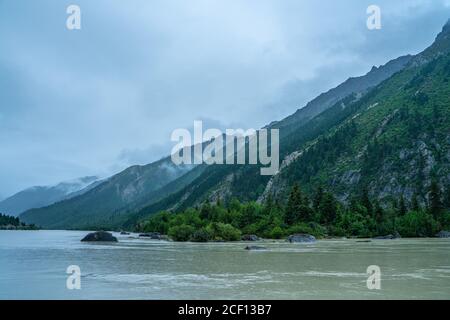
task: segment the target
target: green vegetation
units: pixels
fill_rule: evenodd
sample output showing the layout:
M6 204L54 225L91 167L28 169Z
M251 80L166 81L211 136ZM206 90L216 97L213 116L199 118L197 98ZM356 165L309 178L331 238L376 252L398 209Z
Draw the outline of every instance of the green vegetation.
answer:
M446 206L448 199L439 194L439 185L435 181L431 186L429 194L429 205L423 208L416 202L409 205L403 197L384 209L378 202L370 199L367 189L363 188L361 194L352 198L349 204L345 205L336 200L334 196L319 185L312 198L312 202L296 183L292 188L286 204L282 206L269 197L263 206L254 202L242 203L234 199L224 206L219 202L213 205L206 203L197 208L190 208L179 213L160 212L138 225L139 231L167 234L175 241L191 241L195 242L218 241L238 241L243 234L253 234L264 238L279 239L295 233L308 233L317 237L332 236L363 237L372 237L390 234L399 234L404 237L431 237L441 230L450 227L450 207Z
M241 234L257 234L264 237L278 238L297 230L319 235L370 236L398 232L406 236L432 235L435 229L448 228L450 195L450 28L446 26L433 45L418 55L402 59L388 72L389 76L376 81L367 77L353 78L344 86L325 94L326 108L322 109L323 95L316 102L273 125L280 128L280 160L286 160L279 173L272 177L260 175L260 165L200 165L184 174L170 175L171 170L160 170L170 164L169 159L143 167L132 167L106 181L95 189L79 197L58 203L49 207L31 210L21 216L22 220L49 228L104 228L131 229L138 225L140 230L161 231L181 240L191 239L198 241L232 239ZM273 196L264 205L256 204L269 195ZM207 205L203 203L214 203L220 197L223 205ZM179 213L159 213L168 210Z
M428 205L431 180L436 180L440 185L440 193L450 184L450 93L449 78L450 54L440 54L428 59L429 63L421 63L420 55L414 58L417 62L392 76L377 86L365 92L351 94L310 120L297 126L293 122L287 134L282 132L280 143L280 158L302 153L292 161L268 184L270 178L259 174L259 165L209 166L200 177L184 188L161 201L143 208L134 215L139 220L130 220L129 228L138 221L169 208L179 212L216 200L218 195L227 203L235 197L244 203L251 203L271 193L278 203L286 203L290 190L298 182L305 194L313 195L318 186L323 185L337 198L347 203L365 187L371 197L379 199L384 210L389 211L395 201L400 207L401 217L413 210L417 212L417 204ZM449 48L448 37L439 41L422 54L427 55L436 46ZM301 210L299 214L310 214Z
M17 217L10 216L3 214L0 213L0 230L36 230L37 228L34 224L28 225L20 221L21 220Z

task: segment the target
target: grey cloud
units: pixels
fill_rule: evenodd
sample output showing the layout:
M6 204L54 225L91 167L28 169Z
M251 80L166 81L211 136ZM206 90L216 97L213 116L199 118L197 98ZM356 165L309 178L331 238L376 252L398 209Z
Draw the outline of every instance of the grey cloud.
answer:
M370 34L365 27L366 9L372 1L224 0L152 0L77 0L82 10L82 31L65 30L66 8L72 1L33 0L0 1L0 170L0 193L7 195L34 184L48 185L80 176L93 175L106 176L123 169L128 165L158 159L171 148L170 133L177 128L190 128L196 118L220 129L230 127L257 128L291 113L315 96L351 76L356 76L369 71L372 65L381 64L401 54L417 51L430 43L449 14L448 0L378 1L382 8L384 30Z

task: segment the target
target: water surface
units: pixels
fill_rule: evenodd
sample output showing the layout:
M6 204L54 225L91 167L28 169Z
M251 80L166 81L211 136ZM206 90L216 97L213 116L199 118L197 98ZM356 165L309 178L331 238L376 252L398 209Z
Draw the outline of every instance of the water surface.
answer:
M375 240L368 242L358 242L354 239L342 240L322 240L312 244L291 244L284 242L266 242L257 244L267 247L266 251L247 251L243 248L249 243L211 243L201 244L168 242L138 239L117 235L119 242L110 244L79 242L86 232L72 231L0 231L0 299L420 299L450 299L450 239L421 239ZM81 290L67 290L66 285L66 270L69 265L78 265L81 270ZM381 290L368 290L366 283L367 277L366 270L369 265L378 265L381 269Z

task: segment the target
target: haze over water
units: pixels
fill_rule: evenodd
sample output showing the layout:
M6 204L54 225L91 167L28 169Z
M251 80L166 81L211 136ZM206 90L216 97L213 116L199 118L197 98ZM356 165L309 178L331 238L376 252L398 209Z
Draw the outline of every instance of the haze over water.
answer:
M314 244L290 244L282 241L259 243L269 249L265 251L245 251L246 242L201 244L166 242L131 238L117 235L120 242L111 244L79 242L86 232L74 231L0 231L0 299L329 299L416 299L420 298L450 299L450 239L421 239L375 240L364 242L355 239L341 240L321 240ZM67 290L66 285L66 270L69 265L77 265L82 269L81 290ZM368 290L366 284L367 277L366 270L369 265L378 265L381 269L381 290Z

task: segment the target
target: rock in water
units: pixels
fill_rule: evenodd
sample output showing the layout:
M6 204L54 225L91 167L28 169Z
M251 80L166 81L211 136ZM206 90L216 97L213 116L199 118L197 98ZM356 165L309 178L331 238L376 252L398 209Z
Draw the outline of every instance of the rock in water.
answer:
M436 237L441 238L450 238L450 232L448 231L441 231L435 235Z
M243 235L241 238L242 241L258 241L261 239L258 236L254 235Z
M103 231L100 231L96 232L90 233L84 237L81 241L84 242L116 242L118 241L116 237L114 237L111 233Z
M393 235L391 234L383 236L378 236L372 239L381 240L387 240L400 239L401 237L399 233L397 232L396 231Z
M290 235L287 239L288 242L293 243L312 243L316 241L316 239L314 236L307 234L292 234L294 235Z
M260 246L247 246L246 245L245 250L267 250L267 248Z
M157 232L152 232L148 233L145 233L139 234L139 237L149 238L155 240L161 240L162 238L161 234Z

